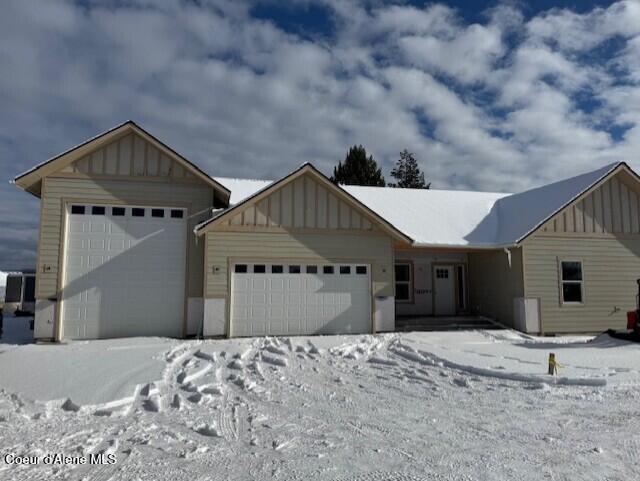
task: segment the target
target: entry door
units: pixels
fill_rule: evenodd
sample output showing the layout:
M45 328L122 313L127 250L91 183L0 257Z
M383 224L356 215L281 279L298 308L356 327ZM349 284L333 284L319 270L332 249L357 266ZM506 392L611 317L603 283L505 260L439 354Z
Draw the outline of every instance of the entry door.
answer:
M184 315L186 247L186 210L176 208L116 206L76 204L68 206L62 306L63 338L84 339L151 335L176 337L181 335Z
M455 282L454 267L451 265L436 265L434 268L434 314L440 316L455 315L456 311L455 306Z
M238 263L232 266L231 336L293 335L354 333L371 333L371 287L369 265L348 263L332 264L301 264L252 263Z

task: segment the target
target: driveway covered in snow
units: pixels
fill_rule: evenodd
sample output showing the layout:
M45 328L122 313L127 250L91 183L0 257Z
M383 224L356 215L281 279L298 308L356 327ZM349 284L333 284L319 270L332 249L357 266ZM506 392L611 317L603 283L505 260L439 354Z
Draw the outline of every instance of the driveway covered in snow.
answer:
M536 339L505 330L443 333L413 333L372 336L340 336L183 342L158 338L102 341L52 345L0 346L0 479L90 478L95 479L254 479L365 480L476 479L480 480L547 479L633 479L639 477L640 424L637 400L640 395L640 346L605 337ZM116 464L16 466L4 463L5 453L43 457L47 453L82 456L98 453L115 454ZM559 378L545 376L547 352L555 352L561 365Z

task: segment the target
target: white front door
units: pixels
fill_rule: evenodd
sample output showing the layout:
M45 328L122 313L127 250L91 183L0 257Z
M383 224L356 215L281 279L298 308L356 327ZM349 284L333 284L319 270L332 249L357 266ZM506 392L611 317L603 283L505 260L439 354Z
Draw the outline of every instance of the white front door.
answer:
M370 333L372 328L371 313L370 265L349 263L335 264L311 263L276 263L248 262L232 265L231 320L230 336L296 335L352 333Z
M436 265L433 267L434 273L434 315L441 316L455 315L456 311L455 306L455 282L454 267L451 265Z
M186 246L186 213L184 209L153 207L110 206L87 204L74 204L67 207L67 227L64 257L63 292L61 310L63 338L84 339L133 336L181 336L184 317Z

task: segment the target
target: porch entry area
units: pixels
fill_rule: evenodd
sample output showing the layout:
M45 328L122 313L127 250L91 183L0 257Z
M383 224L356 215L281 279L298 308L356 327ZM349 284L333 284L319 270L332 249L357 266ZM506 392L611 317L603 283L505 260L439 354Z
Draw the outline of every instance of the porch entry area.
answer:
M468 253L459 251L445 251L413 249L395 252L395 272L396 330L427 330L481 328L497 327L488 318L474 315L469 307L468 278Z

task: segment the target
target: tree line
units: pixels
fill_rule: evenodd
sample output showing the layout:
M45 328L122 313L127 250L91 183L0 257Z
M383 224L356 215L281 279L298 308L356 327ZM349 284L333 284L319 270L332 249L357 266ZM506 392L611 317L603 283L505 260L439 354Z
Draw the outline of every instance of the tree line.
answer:
M331 178L332 182L339 184L354 185L406 188L429 189L431 184L425 181L424 173L420 170L415 154L405 149L399 154L399 158L391 172L394 182L386 183L381 169L371 154L367 156L366 149L361 145L354 145L349 150L344 160L338 163Z

